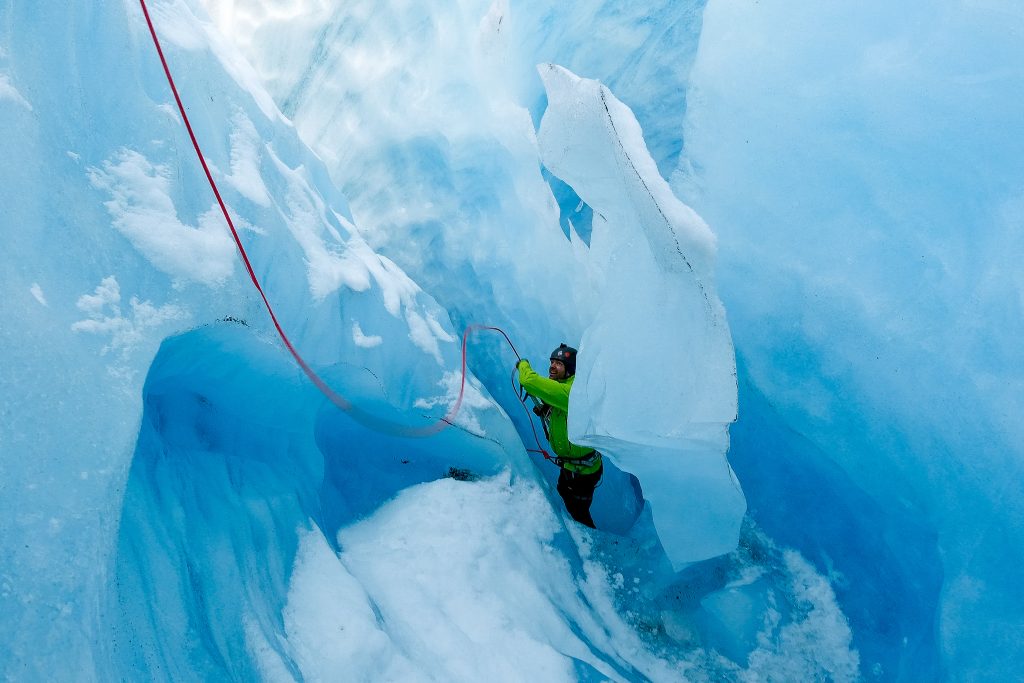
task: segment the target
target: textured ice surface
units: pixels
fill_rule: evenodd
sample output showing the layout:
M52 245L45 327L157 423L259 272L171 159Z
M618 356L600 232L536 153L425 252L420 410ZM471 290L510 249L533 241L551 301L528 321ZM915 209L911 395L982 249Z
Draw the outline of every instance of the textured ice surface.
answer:
M674 196L650 157L633 114L598 82L579 78L563 68L551 64L540 67L549 100L538 136L544 166L568 184L594 209L594 227L589 250L592 288L599 303L592 323L583 335L577 380L570 398L569 428L573 440L600 448L621 467L637 476L652 507L654 523L672 564L677 567L733 550L745 508L744 496L724 456L728 448L728 426L736 417L735 364L727 322L713 285L713 236L701 219Z
M217 591L205 584L222 577L223 560L192 564L185 544L210 541L219 518L258 530L235 547L239 565L257 560L274 534L226 503L247 485L235 480L204 485L216 463L269 459L289 474L318 438L308 428L303 438L287 436L309 422L311 415L274 414L257 404L280 374L293 386L301 379L275 339L270 322L214 210L215 203L177 114L137 6L81 2L50 8L4 3L0 63L5 85L0 110L4 130L15 130L0 166L0 191L4 205L3 314L0 354L4 358L0 525L5 550L0 570L4 676L37 680L74 671L100 679L118 678L118 662L162 663L167 676L201 665L202 657L159 656L143 643L176 644L177 628L203 630L199 649L225 642ZM397 421L421 424L444 414L452 398L450 372L459 365L457 335L444 311L393 263L373 252L355 231L346 202L238 55L188 3L153 2L152 9L198 136L269 298L298 349L345 395ZM409 479L442 476L452 464L484 473L527 462L519 444L507 453L493 443L516 438L501 410L475 389L463 418L477 433L454 427L449 438L466 439L462 447L438 445L445 458ZM310 515L303 505L267 503L287 536ZM146 590L147 582L169 575L184 587L167 604ZM135 640L111 638L121 622L150 625ZM181 528L181 542L129 531L140 528ZM173 498L159 468L181 473L182 499ZM229 353L210 326L242 329ZM314 414L323 397L309 398L306 385L295 408ZM366 430L358 424L323 430L324 440ZM280 364L261 381L257 360L270 355ZM398 488L373 487L365 500L381 502ZM149 604L167 606L167 621L150 619ZM351 334L355 325L382 342L369 345ZM222 433L222 409L234 417L235 432ZM288 435L258 443L259 427ZM141 594L114 577L138 575ZM315 490L322 480L314 474L301 482ZM220 406L217 391L238 392ZM234 650L213 654L214 667Z
M369 677L425 673L448 680L498 678L489 660L511 661L496 637L481 651L453 629L494 635L494 617L516 629L507 644L529 648L533 675L569 679L895 680L1011 678L1020 668L1024 600L1016 570L1021 563L1021 241L1021 13L1014 3L793 4L693 3L391 2L209 1L224 34L204 19L197 2L152 0L151 8L207 155L271 299L299 347L337 388L391 419L423 420L450 401L458 333L464 322L500 322L536 362L563 339L597 351L589 326L612 305L591 268L612 221L587 201L540 163L534 132L549 102L535 65L552 62L605 84L635 114L660 175L707 220L718 239L716 278L736 342L741 400L729 454L750 506L737 551L673 572L653 530L659 501L640 506L635 479L611 466L595 500L596 535L567 525L543 462L531 463L493 397L528 435L507 383L512 358L498 339L473 339L469 364L479 377L464 420L434 447L375 432L324 404L282 351L223 234L134 3L21 3L0 1L0 123L8 134L0 164L3 220L0 460L0 671L11 680L95 679L312 678L342 664ZM374 578L389 575L425 589L413 600Z
M868 677L877 667L882 678L999 679L1016 676L1024 659L1024 590L1015 570L1024 560L1024 499L1017 484L1024 473L1024 431L1019 416L1024 395L1024 304L1020 263L1024 218L1024 138L1016 132L1024 107L1024 15L1018 3L790 3L785 7L725 0L708 4L689 96L685 136L687 164L673 178L673 187L714 227L719 238L719 285L729 313L741 369L741 406L732 459L753 508L760 508L773 536L806 549L843 564L850 584L839 596L905 595L906 610L885 610L896 619L862 619L850 603ZM901 665L882 654L892 633L906 632ZM753 479L768 473L767 449L781 469L752 494ZM770 423L786 426L789 436L767 428Z

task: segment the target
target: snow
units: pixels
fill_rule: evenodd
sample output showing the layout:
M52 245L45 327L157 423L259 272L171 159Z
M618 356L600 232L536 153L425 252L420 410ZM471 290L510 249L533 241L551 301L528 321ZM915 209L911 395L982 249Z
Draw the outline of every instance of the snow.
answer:
M480 437L486 437L484 430L476 416L476 411L492 407L492 402L474 378L470 377L463 386L461 372L448 371L437 384L445 390L443 395L417 399L414 404L417 408L430 409L441 404L449 411L454 408L458 400L460 389L462 390L462 400L458 411L453 419L453 424L459 426L468 432Z
M184 310L173 304L169 304L157 307L148 301L140 301L134 296L129 302L129 316L123 314L121 292L116 277L108 275L96 288L93 293L80 296L75 306L88 317L73 323L70 329L74 332L84 332L101 335L110 335L109 343L100 350L100 354L104 355L112 350L128 351L139 341L145 337L147 328L160 326L166 322L183 319L188 317Z
M379 609L359 581L331 549L319 533L309 532L302 536L283 614L288 643L295 653L295 661L304 678L312 680L332 680L342 671L351 680L430 680L392 641L378 620ZM266 664L261 671L265 677L270 673Z
M695 663L672 658L645 643L616 607L616 592L636 591L642 580L635 576L626 590L622 574L612 577L594 555L593 541L582 535L576 538L587 560L574 568L557 549L558 536L566 533L534 483L510 481L507 472L477 483L445 479L409 488L370 517L339 532L340 553L334 553L318 533L302 532L285 611L287 648L294 649L302 677L320 679L343 667L352 679L467 680L573 680L595 676L604 680L679 680ZM749 672L721 669L744 680L803 680L827 675L836 682L857 680L857 656L849 650L850 634L826 581L790 550L783 563L803 617L782 629L783 648L777 650L765 628L753 648ZM447 627L436 628L440 617ZM776 623L784 617L775 610Z
M250 119L239 110L232 122L234 130L231 136L231 174L225 178L241 194L251 201L262 206L270 206L270 200L267 189L260 174L260 144L259 133Z
M357 346L365 348L372 348L383 343L383 338L378 335L365 335L362 330L358 322L354 322L352 329L353 340Z
M96 189L106 192L110 199L104 202L114 225L146 259L173 278L214 284L227 278L235 266L234 244L222 228L222 215L216 204L200 217L196 227L183 224L179 219L169 192L171 169L166 166L154 166L143 154L123 147L109 160L104 161L101 169L90 167L88 171L90 181Z
M46 300L45 295L38 283L33 283L31 287L30 286L30 291L33 296L41 305L45 306L49 305Z
M291 359L242 263L181 122L136 3L20 3L0 1L0 125L9 132L0 164L0 204L4 205L0 390L0 678L15 680L255 679L458 680L1006 680L1020 670L1024 605L1016 570L1021 556L1021 268L1021 32L1024 16L1010 3L794 4L786 8L722 0L629 4L460 1L148 0L196 134L278 324L349 411L328 401ZM557 469L537 455L530 422L509 381L516 358L500 334L481 329L469 337L463 405L449 425L442 421L462 387L461 331L471 323L499 326L535 364L562 340L582 350L569 413L573 438L606 451L606 470L592 508L598 531L573 523L553 487Z

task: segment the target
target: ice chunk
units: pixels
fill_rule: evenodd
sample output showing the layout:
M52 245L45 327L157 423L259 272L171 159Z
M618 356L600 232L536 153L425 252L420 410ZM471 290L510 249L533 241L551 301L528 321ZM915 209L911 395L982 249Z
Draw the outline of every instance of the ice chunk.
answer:
M595 211L590 254L597 292L597 315L583 336L570 409L570 436L574 441L600 448L623 468L636 474L652 507L658 533L674 566L728 552L735 546L745 506L742 491L727 462L728 426L736 417L737 395L733 348L723 308L715 293L712 279L714 239L704 222L672 194L646 149L640 128L628 108L599 82L579 78L564 68L549 64L539 67L548 93L548 105L537 137L545 166L574 189Z

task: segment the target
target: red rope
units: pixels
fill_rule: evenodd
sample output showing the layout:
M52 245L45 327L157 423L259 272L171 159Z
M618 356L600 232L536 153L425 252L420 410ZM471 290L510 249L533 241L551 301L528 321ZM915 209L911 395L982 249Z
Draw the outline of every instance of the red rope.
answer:
M181 99L163 51L145 1L139 1L163 69L195 151L231 233L239 254L253 284L260 295L278 334L289 352L306 375L329 400L342 410L352 415L363 424L379 430L409 437L423 437L437 433L451 424L459 410L464 396L466 373L466 356L468 335L472 331L483 329L495 331L502 334L518 358L520 357L507 334L499 328L482 325L468 325L463 332L461 355L461 379L458 397L446 415L434 423L423 427L411 427L387 421L361 410L335 391L315 372L298 352L284 331L256 275L228 210L203 154ZM549 460L549 455L542 448L524 399L520 396L520 401L527 413L539 450L527 450L541 453Z

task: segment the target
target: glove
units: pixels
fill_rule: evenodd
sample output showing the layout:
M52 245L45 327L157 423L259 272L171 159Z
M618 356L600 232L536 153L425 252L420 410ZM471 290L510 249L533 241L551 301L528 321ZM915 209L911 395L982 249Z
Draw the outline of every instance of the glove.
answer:
M529 361L525 359L520 359L517 363L515 367L517 371L521 371L523 366L530 367Z

